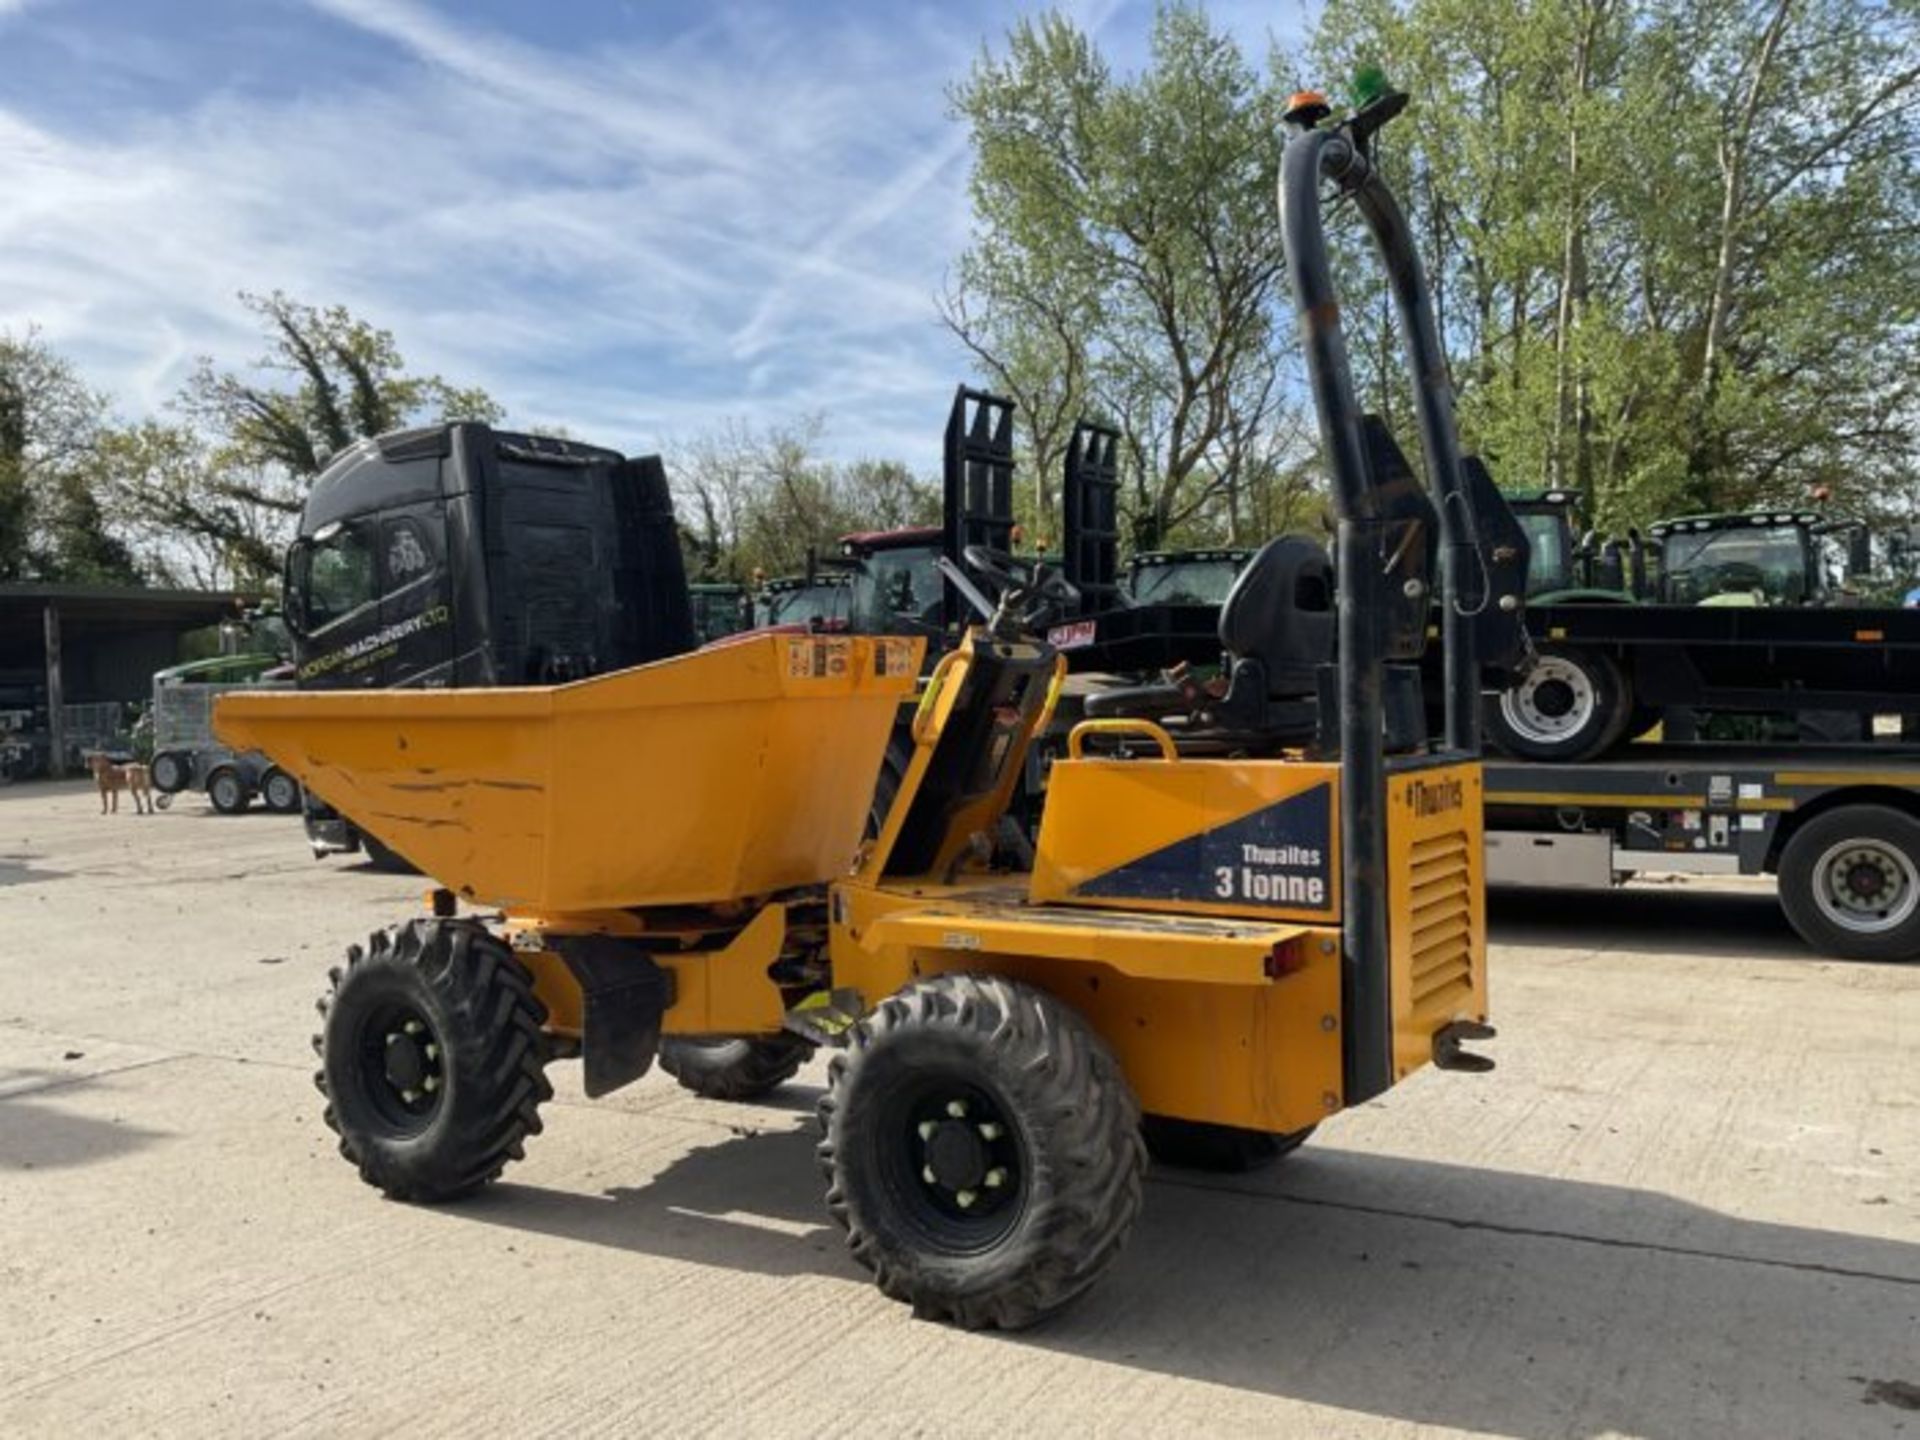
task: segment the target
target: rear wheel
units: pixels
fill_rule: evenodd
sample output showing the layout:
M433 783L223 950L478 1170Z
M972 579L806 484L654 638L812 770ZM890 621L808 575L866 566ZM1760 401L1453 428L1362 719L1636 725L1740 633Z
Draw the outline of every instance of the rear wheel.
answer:
M313 1044L323 1063L314 1080L328 1100L325 1121L340 1137L340 1150L367 1182L396 1199L433 1203L472 1192L498 1176L508 1162L522 1158L524 1140L542 1130L537 1107L553 1094L543 1071L545 1008L533 994L531 976L502 941L472 922L417 920L349 949L346 967L331 971L332 992L319 1003L325 1021Z
M1116 1257L1139 1211L1145 1160L1136 1101L1111 1051L1077 1013L1041 991L993 976L945 975L916 983L886 1000L854 1030L847 1053L835 1057L820 1112L825 1137L819 1149L831 1214L846 1229L850 1250L888 1296L911 1304L917 1315L972 1327L1022 1328L1061 1308L1091 1286Z
M769 1093L791 1078L813 1053L813 1045L798 1036L782 1034L777 1036L702 1038L670 1037L661 1039L657 1057L662 1068L674 1077L682 1087L705 1098L736 1101L750 1100Z
M1489 737L1503 751L1522 758L1555 761L1577 761L1596 757L1617 743L1633 720L1631 689L1620 666L1608 655L1572 647L1542 646L1527 669L1505 690L1490 699L1485 713Z
M1848 805L1813 817L1791 836L1782 854L1777 877L1781 906L1797 932L1816 950L1845 958L1908 961L1920 956L1920 820L1884 805Z
M154 756L150 765L150 778L154 789L162 794L171 795L185 789L192 781L192 764L191 757L179 751L161 751Z
M285 771L276 767L269 770L261 781L260 792L268 809L277 814L297 813L301 808L302 797L299 783Z
M235 769L223 766L209 776L206 789L210 802L218 813L229 815L238 814L247 809L252 799L251 793Z
M1148 1152L1156 1164L1176 1168L1232 1173L1246 1172L1270 1164L1299 1148L1318 1128L1312 1125L1293 1132L1278 1134L1229 1126L1149 1115L1143 1118L1142 1132Z

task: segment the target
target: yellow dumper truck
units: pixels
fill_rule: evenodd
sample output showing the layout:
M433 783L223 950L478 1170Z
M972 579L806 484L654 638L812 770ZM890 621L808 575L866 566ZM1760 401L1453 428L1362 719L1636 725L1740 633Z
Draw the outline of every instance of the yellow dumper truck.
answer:
M218 726L229 745L263 749L323 800L436 879L434 913L375 936L334 973L317 1048L328 1122L365 1180L398 1199L444 1201L488 1183L539 1129L550 1061L578 1056L589 1096L639 1078L667 1035L709 1042L779 1079L811 1045L832 1045L819 1151L829 1209L882 1289L924 1314L968 1326L1030 1324L1085 1291L1114 1260L1142 1203L1143 1115L1167 1132L1270 1137L1283 1146L1425 1065L1486 1069L1462 1043L1488 1035L1474 657L1463 615L1502 598L1470 594L1474 533L1427 298L1398 210L1368 161L1372 133L1400 102L1389 94L1336 124L1313 95L1297 98L1282 166L1281 210L1339 525L1335 565L1305 563L1298 542L1275 541L1247 566L1222 614L1232 662L1222 693L1180 714L1150 713L1165 687L1113 693L1054 768L1030 869L1005 869L992 837L1063 682L1064 662L1020 622L1047 574L986 553L968 557L999 583L998 604L922 685L919 640L764 633L572 684L514 689L236 695L221 703ZM1401 482L1384 430L1355 411L1320 224L1321 191L1329 182L1360 203L1403 304L1431 492ZM1436 551L1448 649L1447 736L1429 742L1417 691ZM911 759L874 834L866 822L888 735L914 694ZM1320 667L1314 724L1275 680L1299 654L1325 654L1325 626L1338 626L1337 665Z

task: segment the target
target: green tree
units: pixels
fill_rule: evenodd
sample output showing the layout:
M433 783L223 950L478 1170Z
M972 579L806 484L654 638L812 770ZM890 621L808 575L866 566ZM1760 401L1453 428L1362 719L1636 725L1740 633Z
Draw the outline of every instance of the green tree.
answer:
M281 552L311 482L334 455L357 441L412 424L462 419L497 421L502 409L483 391L408 372L393 335L354 316L341 306L313 307L277 293L239 297L267 332L268 350L248 372L225 370L203 357L177 401L185 425L148 422L118 433L112 448L117 493L131 518L168 554L170 564L197 576L247 586L269 584L278 572Z
M1236 43L1195 7L1165 6L1156 14L1147 69L1133 77L1116 76L1089 35L1060 14L1017 23L1000 55L984 54L951 93L954 111L970 128L975 160L970 186L976 229L942 309L947 324L997 384L1021 403L1038 482L1035 517L1044 533L1054 527L1053 481L1074 420L1085 408L1110 417L1122 433L1127 457L1126 514L1137 545L1151 546L1215 514L1236 530L1250 494L1275 478L1272 469L1252 473L1290 404L1276 320L1283 270L1271 181L1283 91L1246 61Z
M29 331L22 339L0 334L0 580L38 579L132 584L142 579L140 565L123 539L113 533L100 498L100 447L107 410L105 398L88 387L71 364Z
M789 423L760 427L732 420L678 448L671 466L693 579L747 581L757 573L770 577L803 573L810 558L837 555L841 537L849 532L898 529L939 522L940 491L899 461L864 459L839 464L818 455L825 419L815 414Z
M1578 485L1600 518L1616 526L1678 511L1800 500L1822 485L1845 512L1874 517L1913 506L1920 377L1912 365L1920 290L1920 16L1912 5L1823 0L1362 0L1322 19L1314 69L1333 75L1361 60L1382 61L1415 101L1407 117L1382 136L1384 162L1412 203L1450 352L1464 432L1508 485ZM1369 370L1375 409L1393 406L1385 315L1368 273L1357 269L1347 311L1355 358Z

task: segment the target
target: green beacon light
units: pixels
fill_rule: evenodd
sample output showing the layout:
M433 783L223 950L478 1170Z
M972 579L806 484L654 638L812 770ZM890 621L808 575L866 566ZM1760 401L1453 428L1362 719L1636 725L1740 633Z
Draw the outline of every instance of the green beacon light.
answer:
M1358 66L1351 79L1349 87L1349 98L1355 111L1364 109L1385 95L1392 89L1385 71L1381 66L1369 63Z

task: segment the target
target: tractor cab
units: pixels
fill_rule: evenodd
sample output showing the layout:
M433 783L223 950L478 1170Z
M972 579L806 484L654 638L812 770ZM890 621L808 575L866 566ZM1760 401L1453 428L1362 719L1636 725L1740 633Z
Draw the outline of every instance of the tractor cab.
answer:
M1140 552L1131 558L1123 592L1125 601L1133 605L1166 604L1189 605L1220 605L1225 601L1236 579L1255 552L1242 547Z
M1506 502L1525 534L1528 550L1526 594L1529 601L1540 604L1593 602L1620 603L1634 599L1635 577L1643 568L1636 534L1627 540L1601 539L1593 530L1581 530L1578 494L1562 488L1508 494Z
M946 583L938 564L946 552L943 527L931 526L885 531L856 532L842 537L840 561L849 576L849 614L851 627L856 633L944 635L947 628Z
M1650 532L1659 548L1659 596L1666 605L1708 605L1745 609L1775 605L1831 605L1840 592L1826 571L1822 518L1811 511L1747 511L1725 515L1690 515L1657 523Z
M757 628L778 627L801 627L810 629L845 630L848 626L850 587L847 576L834 572L823 572L809 575L774 578L762 586L756 607Z

